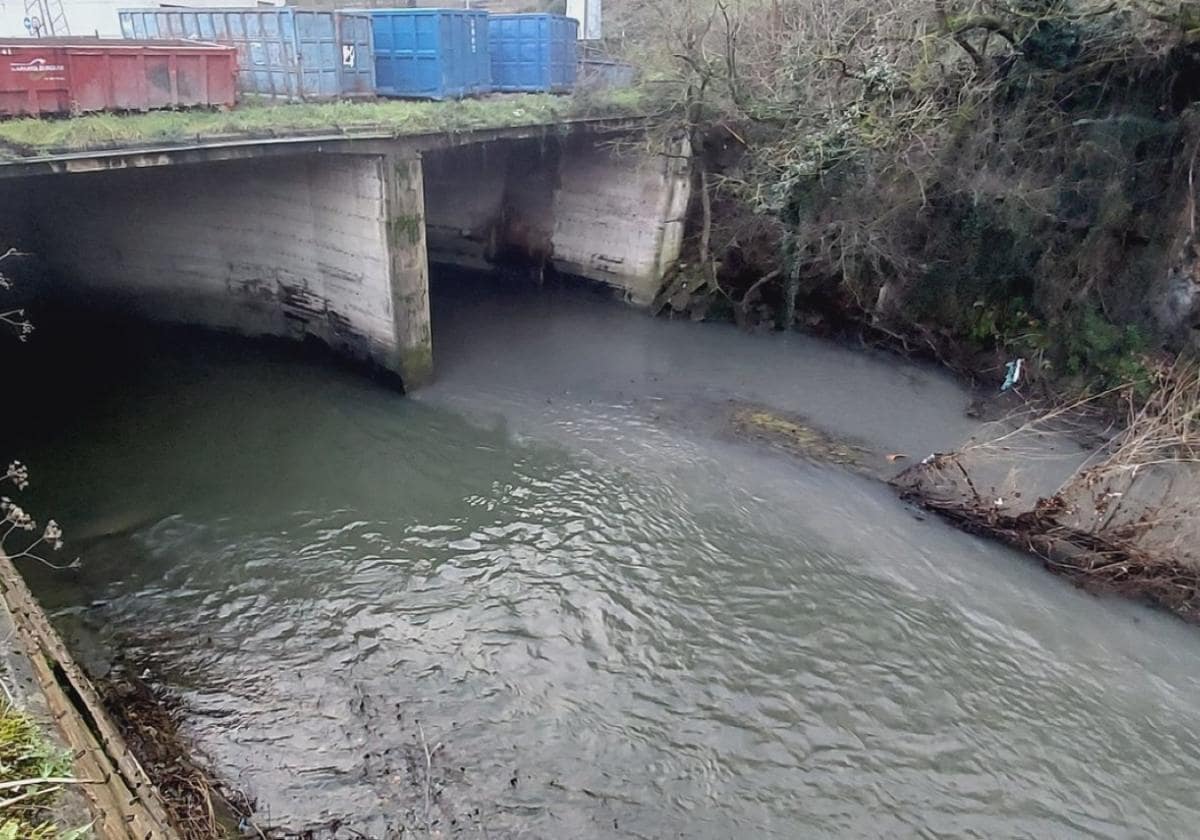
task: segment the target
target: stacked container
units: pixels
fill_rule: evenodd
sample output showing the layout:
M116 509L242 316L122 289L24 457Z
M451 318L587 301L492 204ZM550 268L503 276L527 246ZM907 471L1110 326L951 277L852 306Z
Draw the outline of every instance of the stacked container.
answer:
M577 72L577 38L578 22L573 18L547 14L512 14L490 16L490 43L493 87L497 90L509 92L544 92L565 93L574 89Z
M483 11L455 9L415 8L411 9L375 9L367 11L373 23L376 88L380 95L405 98L446 99L482 94L491 91L488 14Z
M128 39L169 38L209 41L233 45L237 50L241 91L281 100L298 101L374 96L375 88L371 18L365 13L318 11L264 7L207 9L167 8L126 9L118 12L123 36Z
M75 113L104 110L139 110L202 106L233 107L236 97L236 56L233 49L216 44L185 41L146 41L135 43L118 39L62 38L0 40L0 115Z

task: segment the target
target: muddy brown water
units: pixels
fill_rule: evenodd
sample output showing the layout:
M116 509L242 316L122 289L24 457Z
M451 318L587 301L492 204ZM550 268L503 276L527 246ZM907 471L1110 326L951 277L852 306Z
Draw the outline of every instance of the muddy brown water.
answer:
M1080 593L1020 556L918 517L877 480L730 435L730 405L768 406L872 452L921 455L954 446L977 429L963 414L969 395L935 371L797 336L746 336L728 327L656 321L586 292L501 288L439 275L435 323L438 384L406 399L325 361L290 349L183 331L100 327L74 339L48 329L42 358L26 361L44 387L21 413L20 443L37 481L35 504L56 511L84 565L71 573L29 569L34 585L84 661L99 669L118 647L154 662L154 677L183 695L187 732L221 775L257 796L263 820L299 828L338 820L369 837L425 828L421 730L436 753L431 814L437 832L471 837L1189 837L1200 819L1200 637L1166 615Z

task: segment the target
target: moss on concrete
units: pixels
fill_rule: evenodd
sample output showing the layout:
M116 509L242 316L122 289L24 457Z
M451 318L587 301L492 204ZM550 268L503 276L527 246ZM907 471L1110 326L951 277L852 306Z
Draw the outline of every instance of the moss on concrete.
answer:
M13 159L55 152L94 150L161 143L197 141L220 137L268 137L302 133L387 131L400 135L553 124L577 118L635 116L651 108L648 98L636 89L597 93L575 97L543 95L496 95L485 98L450 102L391 101L272 104L250 101L228 111L193 110L122 114L99 113L64 119L16 119L0 122L0 159Z
M397 366L405 392L411 391L428 383L432 380L434 371L432 345L428 343L419 347L403 348L397 351Z
M401 214L388 221L388 232L389 244L395 247L414 247L420 244L424 230L424 217L420 214Z

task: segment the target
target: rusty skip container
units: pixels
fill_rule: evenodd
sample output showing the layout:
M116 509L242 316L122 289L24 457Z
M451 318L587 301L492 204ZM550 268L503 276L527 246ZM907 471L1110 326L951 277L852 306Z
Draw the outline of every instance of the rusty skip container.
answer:
M230 44L237 49L240 91L286 102L375 96L375 74L371 19L366 13L305 10L288 7L210 8L159 8L123 9L118 12L122 34L127 38L178 38Z
M0 39L0 116L77 113L97 111L141 111L166 108L233 106L236 101L236 54L233 49L216 44L181 41L135 41L83 37L77 38L24 38Z

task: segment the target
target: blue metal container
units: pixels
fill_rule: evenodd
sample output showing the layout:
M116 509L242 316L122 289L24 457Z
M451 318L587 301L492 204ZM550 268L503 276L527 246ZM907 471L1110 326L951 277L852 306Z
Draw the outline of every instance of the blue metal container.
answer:
M119 10L119 18L123 36L130 39L170 38L219 42L236 46L238 54L239 86L241 92L292 101L317 100L375 95L375 84L371 20L367 14L263 7L259 8L148 8Z
M493 86L500 91L549 92L564 93L572 90L576 83L577 65L577 35L578 23L575 19L552 14L493 15L490 20L490 42Z
M448 99L485 93L491 91L491 67L488 44L488 13L477 10L422 8L366 10L373 22L377 92L381 95L407 98Z

